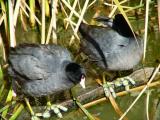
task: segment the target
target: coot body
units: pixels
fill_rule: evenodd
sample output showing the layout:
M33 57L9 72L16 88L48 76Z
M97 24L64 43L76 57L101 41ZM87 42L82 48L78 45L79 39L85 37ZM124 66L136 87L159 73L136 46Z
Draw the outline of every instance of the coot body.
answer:
M68 89L69 89L78 83L83 79L84 79L85 74L85 70L79 65L73 62L72 62L70 54L68 50L62 47L55 45L42 45L28 44L24 44L10 50L9 59L9 65L8 72L11 77L12 77L13 81L13 88L17 90L17 89L21 91L23 93L27 95L35 97L39 97L48 95Z
M81 23L79 30L82 36L81 44L83 52L88 55L91 60L93 61L100 67L107 70L114 71L128 70L133 68L134 66L138 64L142 57L143 53L143 42L140 37L137 36L137 41L134 37L131 30L122 15L119 14L115 16L115 19L110 19L102 17L103 18L97 18L98 21L103 22L103 24L108 25L107 27L98 26L92 25L88 25L84 23Z

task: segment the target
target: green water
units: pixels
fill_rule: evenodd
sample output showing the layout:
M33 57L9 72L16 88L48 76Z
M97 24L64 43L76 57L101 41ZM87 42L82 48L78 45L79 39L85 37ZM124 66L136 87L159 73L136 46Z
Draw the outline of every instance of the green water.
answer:
M100 119L101 120L118 120L119 117L111 105L109 101L106 101L93 106L87 109L93 116ZM130 120L146 120L146 100L147 96L145 92L142 96L134 106L129 112L127 115L127 118ZM136 97L135 93L134 95L130 94L125 96L116 98L116 101L119 106L123 112L124 111L132 104L132 103ZM151 120L156 119L154 119L156 115L154 110L156 109L157 103L157 94L158 94L156 90L153 90L149 100L149 115ZM73 112L63 114L64 116L63 120L88 120L88 119L83 113L78 111L79 110L74 110L76 111L71 111ZM55 120L59 119L56 117L54 117L50 120Z

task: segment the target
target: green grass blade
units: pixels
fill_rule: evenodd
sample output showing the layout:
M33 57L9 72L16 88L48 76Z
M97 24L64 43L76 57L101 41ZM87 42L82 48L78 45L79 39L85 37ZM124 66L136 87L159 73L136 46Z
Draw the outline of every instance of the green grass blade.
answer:
M76 100L76 103L79 107L85 114L89 119L90 120L95 120L93 116L81 105L81 103Z
M14 113L9 119L10 120L16 120L17 117L21 112L24 108L24 105L22 104L20 104Z
M15 104L16 102L17 101L12 101L12 102L7 104L7 105L0 109L0 113L7 109L11 106Z
M8 95L6 99L6 103L11 101L12 99L12 95L13 91L12 90L12 86L9 91ZM5 118L7 114L8 110L8 109L4 110L2 113L2 117L4 117Z

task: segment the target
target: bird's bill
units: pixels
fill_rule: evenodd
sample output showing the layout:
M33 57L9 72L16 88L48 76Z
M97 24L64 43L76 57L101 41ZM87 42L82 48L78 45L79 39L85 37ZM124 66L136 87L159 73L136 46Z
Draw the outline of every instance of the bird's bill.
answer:
M110 17L99 16L97 17L94 18L94 19L99 22L106 26L106 25L110 27L112 27L113 23L113 19L109 18Z
M85 89L85 76L83 74L81 78L80 85L83 86L81 87Z

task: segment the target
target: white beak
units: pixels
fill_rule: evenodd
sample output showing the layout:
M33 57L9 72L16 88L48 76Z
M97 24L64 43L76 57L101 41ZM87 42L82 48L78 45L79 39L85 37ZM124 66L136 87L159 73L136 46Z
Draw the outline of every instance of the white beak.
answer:
M81 87L85 89L85 77L82 77L80 83L80 85L83 86Z

